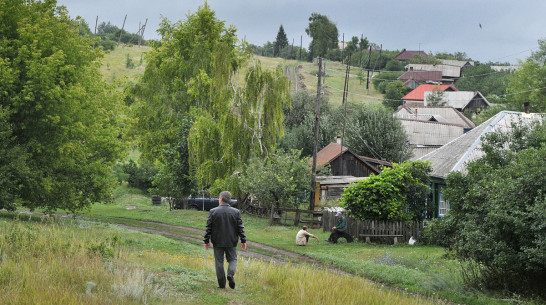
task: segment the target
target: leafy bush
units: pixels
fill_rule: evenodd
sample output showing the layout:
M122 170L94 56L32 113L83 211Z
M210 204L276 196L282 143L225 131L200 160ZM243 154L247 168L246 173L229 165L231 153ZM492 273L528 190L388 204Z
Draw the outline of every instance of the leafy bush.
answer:
M505 289L513 291L532 291L544 294L546 282L546 168L544 162L546 158L546 126L543 122L530 125L513 125L511 132L501 132L489 134L482 144L486 156L468 165L468 174L452 173L448 176L445 194L451 205L450 220L446 225L447 236L453 236L458 257L465 261L475 261L480 267L480 277L486 287Z
M153 166L145 163L138 165L134 160L130 160L124 164L124 171L128 176L128 182L129 186L133 187L138 188L145 191L152 188L152 180L157 171Z
M346 189L341 199L341 203L352 217L363 220L391 220L395 221L420 220L424 218L426 214L425 204L428 196L427 175L432 169L428 163L420 161L406 162L399 164L394 164L392 168L385 168L381 174L372 176L365 180L361 180L352 186Z

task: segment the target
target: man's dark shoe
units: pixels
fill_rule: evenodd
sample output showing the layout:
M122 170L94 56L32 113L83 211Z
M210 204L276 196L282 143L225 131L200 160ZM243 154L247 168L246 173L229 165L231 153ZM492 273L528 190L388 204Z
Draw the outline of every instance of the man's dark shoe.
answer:
M235 287L235 282L233 276L229 275L228 274L227 279L229 283L229 287L232 289L236 288Z
M224 287L220 286L216 287L220 289L225 289L225 285Z

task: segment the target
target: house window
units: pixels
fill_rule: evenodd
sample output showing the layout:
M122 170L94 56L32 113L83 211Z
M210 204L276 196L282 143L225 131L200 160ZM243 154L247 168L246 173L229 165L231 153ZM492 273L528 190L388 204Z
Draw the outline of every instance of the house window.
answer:
M445 200L445 199L441 191L439 193L439 217L442 217L446 215L450 210L450 206L449 201Z

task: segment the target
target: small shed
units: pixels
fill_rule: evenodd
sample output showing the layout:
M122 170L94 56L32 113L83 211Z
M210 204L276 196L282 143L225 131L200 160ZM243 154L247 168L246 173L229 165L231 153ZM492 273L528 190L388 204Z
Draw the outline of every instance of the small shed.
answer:
M341 176L317 176L315 181L316 181L320 189L320 201L323 202L329 200L334 200L340 198L344 191L344 189L348 187L353 183L357 182L361 180L368 179L368 177Z

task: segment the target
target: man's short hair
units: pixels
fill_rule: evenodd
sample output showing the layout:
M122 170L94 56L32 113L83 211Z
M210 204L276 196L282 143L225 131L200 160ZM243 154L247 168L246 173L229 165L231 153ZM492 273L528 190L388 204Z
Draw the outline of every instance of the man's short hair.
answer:
M231 200L231 193L228 191L222 191L219 196L221 200L223 203L227 203L229 204Z
M302 227L303 230L307 230L308 228L309 227L305 225Z

